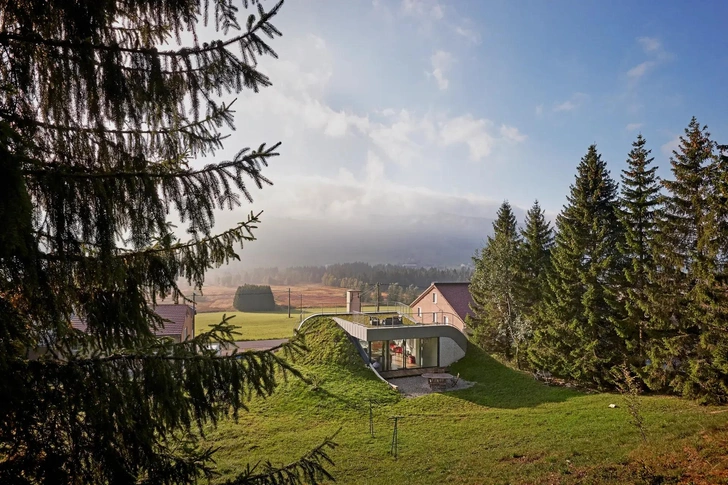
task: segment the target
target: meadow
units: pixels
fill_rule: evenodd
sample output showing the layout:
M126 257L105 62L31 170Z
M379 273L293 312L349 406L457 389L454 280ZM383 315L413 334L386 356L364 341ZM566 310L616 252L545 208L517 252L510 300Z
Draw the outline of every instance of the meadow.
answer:
M323 307L305 308L303 312L297 309L292 309L290 319L286 308L270 312L239 312L235 311L219 312L198 312L195 318L195 330L196 334L209 330L210 326L221 322L224 316L233 316L229 323L238 327L236 331L241 335L235 336L236 340L261 340L287 338L293 336L295 330L299 325L301 320L318 313L341 313L345 311L345 307ZM362 307L362 311L376 311L374 306L367 305ZM380 306L380 310L385 311L386 306Z
M673 396L640 396L640 410L645 422L647 441L643 442L619 394L586 392L546 385L525 374L502 365L471 344L465 358L451 367L451 371L476 384L470 389L405 399L363 367L346 335L327 318L319 318L312 321L306 341L310 351L294 360L310 383L292 377L281 383L275 393L266 399L254 398L237 421L225 420L205 435L209 444L219 449L216 455L220 483L240 473L246 465L270 460L275 464L289 463L334 433L337 447L329 453L335 464L332 470L338 483L374 484L587 483L728 483L728 408L703 406ZM398 458L391 456L392 416L400 416ZM369 434L369 401L373 403L374 437Z

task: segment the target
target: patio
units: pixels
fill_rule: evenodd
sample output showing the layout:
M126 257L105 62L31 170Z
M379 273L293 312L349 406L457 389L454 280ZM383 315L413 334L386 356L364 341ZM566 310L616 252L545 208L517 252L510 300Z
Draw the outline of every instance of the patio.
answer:
M388 379L389 383L396 385L398 389L405 397L410 398L418 397L438 392L445 392L456 391L466 389L475 385L475 383L460 378L455 386L445 388L444 391L435 391L429 387L427 378L420 376L413 376L411 377L407 377Z

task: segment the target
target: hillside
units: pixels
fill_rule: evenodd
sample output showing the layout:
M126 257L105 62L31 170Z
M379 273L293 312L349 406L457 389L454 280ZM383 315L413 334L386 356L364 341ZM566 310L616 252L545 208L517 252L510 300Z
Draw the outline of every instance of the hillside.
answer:
M726 483L728 461L724 457L728 438L728 408L707 407L674 397L646 396L640 399L647 429L648 443L642 443L638 432L630 423L619 394L585 394L570 389L547 386L500 364L472 345L466 357L451 369L476 385L470 389L409 399L401 398L362 366L345 334L331 320L320 318L310 322L309 352L298 358L295 364L312 383L308 384L293 377L281 382L277 392L267 400L255 399L237 423L227 420L207 436L209 443L220 448L217 458L222 481L240 472L245 464L270 459L276 464L291 461L336 432L337 446L330 454L336 465L332 469L338 483L390 484L395 483L439 484L453 483ZM404 416L399 425L399 457L396 462L390 454L393 415ZM369 399L374 400L374 438L369 433Z

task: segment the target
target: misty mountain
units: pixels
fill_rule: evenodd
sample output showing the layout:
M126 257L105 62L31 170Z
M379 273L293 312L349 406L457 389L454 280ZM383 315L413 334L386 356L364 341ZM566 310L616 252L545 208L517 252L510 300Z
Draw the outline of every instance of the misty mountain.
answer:
M468 217L442 213L405 218L378 216L363 216L361 220L334 223L320 220L282 219L264 218L254 234L258 240L246 243L239 262L231 263L225 270L241 270L257 267L319 265L358 261L370 263L409 264L420 266L452 267L471 264L471 258L484 243L486 236L491 233L492 219Z

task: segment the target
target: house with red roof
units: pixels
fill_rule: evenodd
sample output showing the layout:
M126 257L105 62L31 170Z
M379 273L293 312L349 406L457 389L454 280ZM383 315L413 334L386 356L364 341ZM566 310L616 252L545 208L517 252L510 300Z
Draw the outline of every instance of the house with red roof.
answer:
M194 333L194 310L189 306L185 304L159 304L154 307L154 312L164 319L164 327L156 329L155 334L159 337L167 337L171 338L177 342L182 342L188 338L192 338ZM87 324L80 318L74 315L71 319L71 323L74 328L85 332L87 329Z
M410 304L413 319L419 323L428 324L436 323L451 325L456 327L463 332L467 330L466 317L473 314L470 306L473 300L469 290L470 282L433 282L421 295Z

